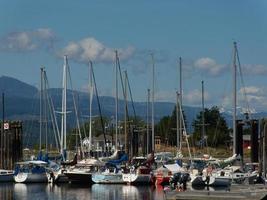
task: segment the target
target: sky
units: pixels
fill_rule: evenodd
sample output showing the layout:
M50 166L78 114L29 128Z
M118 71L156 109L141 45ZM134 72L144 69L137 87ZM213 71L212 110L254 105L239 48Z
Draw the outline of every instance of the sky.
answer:
M204 81L206 106L217 106L223 110L231 108L233 41L237 43L244 83L241 85L241 75L238 76L238 106L242 109L246 107L244 101L247 99L251 111L267 111L267 63L266 59L267 47L267 1L263 0L252 1L248 0L200 0L171 0L167 1L157 0L150 1L138 0L134 1L120 0L107 1L101 0L54 1L16 0L0 0L0 75L10 76L35 86L39 88L40 66L45 67L51 87L61 87L63 55L68 55L70 69L74 88L83 91L87 91L88 85L88 63L89 59L93 61L97 85L100 95L113 95L115 86L114 51L118 49L122 71L127 70L134 101L146 101L147 89L152 87L152 65L151 52L155 59L155 101L162 101L175 102L176 91L179 87L179 80L178 59L182 56L183 105L201 106L201 81ZM242 92L246 90L246 98Z

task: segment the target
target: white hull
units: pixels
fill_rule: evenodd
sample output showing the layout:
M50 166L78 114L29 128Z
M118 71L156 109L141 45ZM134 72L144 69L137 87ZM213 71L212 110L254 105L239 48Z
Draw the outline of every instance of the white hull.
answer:
M123 181L127 182L125 183L134 184L138 184L136 183L143 184L150 184L151 182L151 175L149 174L134 174L128 173L130 174L124 174L122 175L123 179Z
M48 181L48 179L46 173L37 174L27 173L18 173L18 174L14 176L14 178L15 182L20 183L47 183Z
M103 184L120 184L127 183L123 180L123 176L122 174L110 173L105 174L95 173L96 174L92 174L92 180L94 183Z

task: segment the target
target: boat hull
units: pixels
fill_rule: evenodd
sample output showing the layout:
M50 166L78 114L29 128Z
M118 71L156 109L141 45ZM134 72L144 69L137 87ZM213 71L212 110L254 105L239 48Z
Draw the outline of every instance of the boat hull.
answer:
M192 186L205 186L222 187L226 187L230 185L231 185L231 183L230 179L226 178L214 177L213 176L209 177L210 179L207 183L206 178L208 177L202 176L193 176L195 177L191 177L191 182Z
M122 174L100 174L96 173L92 175L92 180L94 183L101 184L122 184L126 183L123 179Z
M230 185L231 184L231 180L227 178L213 177L211 175L210 180L208 185L210 186L217 187L226 187Z
M150 174L123 174L123 181L124 181L129 184L151 184L152 178Z
M48 181L48 177L47 179L46 173L39 174L25 173L18 173L18 174L14 176L14 178L15 182L20 183L47 183Z
M14 182L14 173L10 174L1 174L0 177L0 182Z
M91 173L83 172L65 172L64 174L67 176L68 180L72 183L81 183L90 184L94 183L92 181L92 175Z
M53 174L49 173L47 173L48 182L53 183L64 183L69 182L69 180L67 176L63 173L59 172L53 172Z
M170 180L170 176L156 176L156 179L155 184L158 185L168 185Z

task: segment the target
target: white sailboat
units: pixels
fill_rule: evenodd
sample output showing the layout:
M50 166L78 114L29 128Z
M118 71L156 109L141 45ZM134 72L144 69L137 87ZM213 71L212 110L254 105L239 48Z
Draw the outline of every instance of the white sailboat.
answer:
M48 167L48 163L43 161L37 160L32 160L34 161L30 161L20 162L16 163L16 174L14 175L14 179L16 183L36 183L36 182L40 183L44 183L48 182L48 179L46 173L46 168Z
M110 157L106 158L100 158L100 160L105 161L106 161L106 166L104 171L99 171L95 173L92 175L92 179L94 183L103 184L119 184L124 183L122 171L117 165L128 160L128 157L124 154L123 156L118 150L118 73L122 74L121 73L119 58L118 53L119 52L115 51L115 74L116 84L115 88L116 88L115 94L116 92L115 99L115 128L115 150L114 154ZM126 86L122 86L122 88L124 92L127 91L126 90ZM129 141L125 141L125 147L127 142ZM124 94L124 98L125 97L125 93ZM115 161L114 163L111 161Z
M228 186L232 183L243 183L245 179L252 179L256 178L257 174L257 172L249 173L243 171L240 166L229 166L222 169L215 169L217 168L211 169L209 173L209 167L205 168L203 171L204 176L199 175L198 173L194 173L190 175L191 177L191 181L192 185L198 185L221 186ZM234 42L233 66L234 70L233 71L233 156L224 161L225 163L230 162L237 160L237 157L240 157L240 155L237 155L238 151L236 145L237 147L236 134L236 114L237 92L236 94L237 86L236 76L237 74L237 65L238 55L236 42ZM208 182L206 181L207 179L207 173L208 175ZM203 121L203 127L204 125L204 119ZM203 131L204 133L204 128ZM202 94L203 95L203 91ZM203 100L203 96L202 97Z
M152 183L153 172L152 171L151 166L154 161L155 163L154 157L155 147L154 124L154 107L155 87L155 67L154 56L152 52L151 56L152 64L152 88L151 115L151 122L152 130L151 139L152 153L147 155L147 160L144 164L143 166L139 166L135 169L136 168L131 168L129 173L127 173L123 174L123 179L126 183L131 184L148 184Z
M43 182L48 182L48 179L46 173L46 169L48 166L48 162L42 161L40 157L40 160L34 160L16 163L15 170L14 178L15 182L20 183ZM39 129L40 137L39 152L41 156L42 136L42 127L44 122L43 117L43 101L44 95L48 95L46 93L46 89L44 85L44 81L45 69L41 67L41 78L40 99L40 131ZM47 151L47 139L46 141L46 153ZM42 93L45 91L45 94Z
M137 157L135 158L133 158L133 162L137 164L137 166L132 166L129 173L124 173L122 178L126 183L135 185L136 184L143 184L148 185L152 183L153 179L153 173L151 169L151 167L155 160L154 159L154 154L152 151L152 153L148 155L146 160L144 162L144 158L142 157L141 159ZM142 163L140 164L137 163Z
M221 187L226 187L230 185L231 183L230 179L226 178L220 174L216 174L212 173L213 169L213 167L212 165L208 165L210 166L206 167L202 170L202 174L199 174L198 170L192 170L190 174L190 178L191 178L190 182L192 186L206 186ZM205 127L204 108L204 81L201 82L202 88L202 132L201 139L202 143L201 144L202 148L204 147L204 143L205 141L207 146L207 140L205 134ZM212 162L212 158L207 154L205 162L206 165Z

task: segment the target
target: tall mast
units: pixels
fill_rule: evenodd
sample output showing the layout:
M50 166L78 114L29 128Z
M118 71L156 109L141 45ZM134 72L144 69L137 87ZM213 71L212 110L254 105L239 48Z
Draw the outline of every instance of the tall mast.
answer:
M179 93L180 97L180 104L181 110L178 114L179 122L179 140L180 150L182 146L182 138L183 132L182 117L182 95L183 97L182 92L183 94L182 89L182 59L183 58L179 57L179 71L180 79L179 77L180 83L180 95Z
M149 106L150 102L150 89L147 89L147 131L146 129L147 133L147 154L149 153L150 147L150 142L151 138L149 132L150 134L149 117L149 108L150 104Z
M202 138L201 136L202 142L204 142L205 132L205 123L204 108L204 81L203 80L201 81L202 87ZM201 143L202 149L203 147L203 143Z
M89 99L89 156L90 154L91 149L92 137L92 107L93 91L93 79L92 75L93 73L92 66L93 68L92 63L92 61L89 61L90 64L89 69L89 96L90 94Z
M118 135L118 52L119 51L115 50L115 80L116 78L115 83L115 96L116 94L115 101L115 105L116 103L115 108L115 149L117 149Z
M237 83L236 79L237 71L236 59L237 49L237 44L236 42L232 43L234 44L234 48L233 63L233 154L237 153L236 152L236 109L237 93L236 95Z
M92 76L94 84L94 88L96 96L96 97L98 104L98 108L100 116L101 124L102 127L102 131L104 135L104 139L106 152L108 151L107 142L106 136L106 132L104 122L103 120L101 108L99 99L98 92L96 84L95 75L94 76L93 66L92 68Z
M152 60L152 142L151 140L152 144L152 149L153 153L155 151L154 144L154 103L155 87L155 69L154 56L152 52L151 56Z
M64 58L63 73L62 90L62 104L61 121L61 142L60 140L61 153L63 157L63 160L67 159L65 157L66 144L66 101L67 95L66 97L67 89L67 57L65 54Z
M178 91L176 93L176 126L177 142L177 153L180 149L181 151L180 138L180 123L181 121L179 117L179 99L180 97Z
M43 105L42 100L43 102L43 74L44 68L41 67L41 72L40 87L40 98L39 96L40 100L40 114L39 118L40 116L39 122L40 120L39 125L39 152L41 152L42 138L42 128L43 122L42 118L43 120L43 115L42 111Z
M127 71L124 71L125 78L124 82L125 80L124 87L125 85L124 90L125 90L124 93L125 107L124 126L125 142L124 141L125 145L125 151L127 154L129 150L128 141L127 120L127 112L128 108L126 107L128 107L127 98Z
M45 141L46 153L48 153L48 115L47 110L48 112L47 108L48 110L47 103L48 100L47 95L47 85L45 81L45 76L46 72L44 68L43 74L44 90L44 115L45 131Z
M180 88L180 102L182 106L182 59L183 58L179 57L179 70L180 74L179 72L180 78L179 77L180 82L180 86L179 84Z

